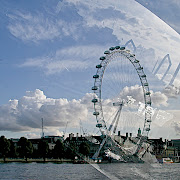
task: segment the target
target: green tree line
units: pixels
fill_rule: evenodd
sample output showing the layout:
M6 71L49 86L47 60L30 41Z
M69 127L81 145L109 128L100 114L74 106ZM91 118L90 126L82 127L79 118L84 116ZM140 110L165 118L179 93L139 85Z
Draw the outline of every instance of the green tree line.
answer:
M33 147L32 143L27 138L23 137L20 138L16 147L12 141L8 139L1 135L0 140L0 158L3 158L5 162L7 157L8 158L22 158L26 160L27 162L28 158L43 158L45 162L46 157L47 158L62 159L60 158L74 159L77 154L81 154L85 156L88 156L90 152L90 148L87 142L82 142L79 147L77 147L74 143L68 144L63 144L65 143L60 140L55 141L55 145L54 149L50 150L49 147L47 140L42 139L40 140L38 145L38 149L34 148Z

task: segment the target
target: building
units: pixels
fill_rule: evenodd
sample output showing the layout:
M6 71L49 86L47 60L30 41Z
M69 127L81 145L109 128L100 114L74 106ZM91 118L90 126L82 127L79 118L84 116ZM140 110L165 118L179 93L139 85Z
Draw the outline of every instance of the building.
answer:
M153 147L153 151L154 155L161 155L162 156L164 152L164 148L165 144L162 139L163 138L158 138L160 139L148 139L148 141Z
M56 144L57 139L58 140L61 140L63 143L64 140L62 136L46 136L42 138L33 139L29 139L29 140L32 144L34 149L38 150L36 149L38 149L38 144L39 146L40 141L42 141L42 140L47 142L49 146L49 149L52 150L53 150Z
M73 133L72 133L68 135L70 136L66 138L64 142L67 145L65 146L74 145L76 149L76 151L79 151L79 148L81 144L82 143L84 142L88 144L90 148L90 152L89 156L92 157L99 148L100 144L100 142L101 142L103 138L100 136L88 136L86 137L81 135L80 137L77 132L76 136L75 137Z
M178 152L178 156L180 156L180 139L172 139L170 142L172 145L173 146L177 148Z

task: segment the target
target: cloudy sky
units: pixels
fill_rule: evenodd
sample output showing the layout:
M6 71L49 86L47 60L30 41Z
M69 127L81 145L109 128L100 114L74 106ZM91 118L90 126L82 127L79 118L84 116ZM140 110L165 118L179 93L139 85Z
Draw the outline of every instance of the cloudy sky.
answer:
M99 58L108 47L119 45L125 45L129 41L131 42L127 46L137 57L146 72L152 95L153 121L152 126L151 137L175 138L180 138L180 100L179 96L180 84L180 74L178 69L179 65L180 33L179 15L180 5L179 1L175 0L170 1L166 0L129 0L123 1L97 0L86 0L82 1L78 0L33 0L29 1L21 0L1 0L0 3L0 76L0 135L4 135L9 138L25 136L29 138L40 137L41 133L41 119L44 118L45 135L62 135L63 131L70 132L81 132L94 133L98 131L95 127L96 121L92 114L93 110L93 106L91 102L93 95L91 89L94 82L92 76L97 72L95 67L99 62ZM138 83L136 84L130 84L122 88L120 93L121 97L125 97L130 96L138 102L138 108L136 114L140 119L143 117L142 96ZM119 76L114 76L113 81L122 80L122 70ZM124 70L123 77L131 79L128 71ZM132 113L129 119L131 119L130 123L134 125L132 121ZM110 78L107 72L106 79ZM108 100L104 99L105 105ZM137 129L140 124L136 123Z

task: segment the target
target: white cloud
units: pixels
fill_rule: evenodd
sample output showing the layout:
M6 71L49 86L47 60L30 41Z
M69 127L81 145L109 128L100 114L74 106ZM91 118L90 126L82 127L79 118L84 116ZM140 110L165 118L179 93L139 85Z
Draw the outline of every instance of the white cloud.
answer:
M65 133L61 131L60 132L59 127L48 127L50 126L46 127L43 128L44 136L63 136L64 134ZM42 131L39 129L32 129L34 130L30 132L26 132L25 137L27 137L29 139L33 139L42 137Z
M44 120L44 131L46 135L62 135L63 133L60 128L64 129L68 121L68 129L75 128L80 128L80 119L84 125L92 131L95 127L95 118L92 114L93 110L93 104L91 101L94 95L90 93L88 93L79 100L69 100L61 98L59 99L47 98L41 90L38 89L34 91L27 91L25 96L24 96L18 100L10 100L8 104L0 106L0 111L1 115L0 120L0 130L17 131L26 131L26 136L29 138L33 138L40 137L41 127L41 118L45 119ZM123 107L123 111L121 115L121 120L118 127L123 131L121 133L130 132L136 133L138 127L143 126L144 120L144 116L138 116L136 112L130 110L128 111L125 109L129 107ZM154 121L155 129L168 122L170 122L173 128L175 128L178 134L178 115L172 119L172 113L158 110L158 115ZM108 121L107 117L111 118L116 108L109 106L109 102L112 106L112 101L107 99L102 104L107 106L102 108L106 119L104 120ZM166 105L166 103L164 95L158 92L154 93L152 91L152 95L156 100L155 105ZM135 87L125 88L122 95L127 95L132 94L129 92L133 92L134 99L139 97L134 95L140 92L140 87L136 86ZM171 123L176 122L176 126ZM111 123L110 120L107 124Z
M145 101L143 99L143 94L142 87L138 86L140 85L134 85L136 86L127 87L127 86L124 88L123 89L120 93L120 97L123 98L127 99L126 98L126 97L131 96L134 100L135 98L136 102L141 102Z
M66 5L67 4L63 1L59 1L57 4L56 8L55 6L55 11L57 14L61 12Z
M73 60L75 61L69 60L62 60L64 61L59 61L53 62L47 65L47 71L48 69L47 73L50 74L58 73L64 70L70 71L71 70L81 70L85 69L90 65L86 62L79 61Z
M39 135L35 133L29 133L25 135L28 139L33 139L40 138L41 137L39 133Z
M168 102L166 101L168 101L168 97L166 95L159 91L160 92L152 92L151 99L152 97L152 104L153 104L158 107L161 105L166 106L168 106Z
M179 20L179 15L180 1L178 0L170 0L172 1L164 0L153 1L141 0L135 0L144 6L152 12L154 13L162 19L172 27L178 32L180 32L179 29L180 31ZM167 15L168 13L168 17Z
M135 99L137 103L140 102L144 102L144 96L143 91L141 86L137 85L129 87L126 86L121 92L120 95L121 98L125 98L126 100L126 97L130 96L134 99ZM168 97L164 94L160 92L155 92L151 91L151 95L152 103L153 106L158 106L156 107L162 106L160 105L167 106L168 104Z
M122 43L124 43L130 39L134 40L138 46L140 45L155 50L155 58L148 59L148 65L152 67L152 63L153 65L159 57L162 58L168 53L170 54L172 62L173 62L169 73L173 74L179 62L178 61L179 56L177 52L180 46L180 37L178 33L177 33L159 18L145 8L134 1L130 0L126 1L126 3L119 1L113 1L113 3L110 1L95 1L97 0L91 1L69 0L67 1L73 3L77 7L79 15L82 16L87 27L92 28L98 27L100 29L104 29L106 28L112 30L112 34ZM169 46L171 46L174 48L169 49ZM133 7L135 8L128 8Z
M161 122L164 119L166 119L164 124L163 125L159 130L160 133L164 132L164 134L160 136L164 136L166 138L170 138L168 139L175 138L179 138L180 132L180 121L179 119L180 115L180 111L178 110L169 110L165 112L170 115L168 117L167 115L162 119L161 115L160 118ZM158 120L157 118L157 122L158 124ZM169 120L169 121L166 120L170 119ZM158 131L157 134L159 134Z
M173 63L169 73L173 74L177 66L179 57L177 53L180 45L179 35L166 24L157 17L136 2L131 0L126 1L126 3L122 2L112 2L108 0L104 1L90 1L68 0L65 2L58 2L55 12L50 12L53 14L40 14L38 13L34 14L17 12L13 15L9 15L10 23L8 27L11 33L15 36L26 41L53 40L66 36L77 39L77 36L85 36L81 39L85 38L87 31L90 32L90 36L91 38L94 28L99 28L98 34L104 30L110 30L112 31L111 35L122 44L133 38L137 45L140 45L151 50L142 55L143 61L151 70L157 58L161 57L162 59L168 52L172 58ZM54 63L49 66L49 73L57 72L57 69L63 69L63 65ZM71 9L73 12L71 21L69 16L62 19L62 15L58 13L66 13L66 16ZM41 62L35 62L33 60L26 63L27 65L33 62L41 66ZM75 62L81 66L85 66L78 61ZM106 33L102 33L102 37L107 35ZM128 10L131 6L136 7ZM170 50L169 46L174 46ZM63 60L72 60L67 58ZM87 42L86 40L81 42Z
M65 127L68 120L68 127L74 127L79 125L79 119L83 120L83 121L87 122L88 111L87 107L91 105L92 94L86 94L82 99L78 100L72 99L74 100L69 101L66 99L61 99L63 98L57 99L47 98L41 90L37 89L34 92L30 91L26 92L25 96L18 100L10 100L7 105L0 106L0 111L1 115L0 120L0 130L19 131L30 131L41 128L41 118L44 118L44 124L49 130L49 127L57 128L58 127Z
M75 71L84 70L90 67L94 67L96 62L98 61L101 52L102 55L105 48L102 46L95 45L91 45L89 46L76 46L58 50L54 53L51 53L51 55L27 59L24 63L19 66L22 67L31 67L40 68L47 74L52 74L59 73L65 70L66 71L70 71L77 70Z
M177 98L180 94L180 85L179 87L171 86L170 85L166 87L165 88L163 91L163 92L167 97L172 98Z
M24 41L30 41L37 42L41 40L53 40L56 38L61 38L65 36L73 36L77 40L77 36L76 31L80 23L76 22L71 22L69 23L55 16L50 17L52 16L44 15L39 13L33 14L27 12L23 13L19 11L18 11L14 14L10 14L8 15L9 19L9 23L7 27L11 34L16 37Z
M180 136L180 122L174 122L172 125L174 128L178 136L179 134Z

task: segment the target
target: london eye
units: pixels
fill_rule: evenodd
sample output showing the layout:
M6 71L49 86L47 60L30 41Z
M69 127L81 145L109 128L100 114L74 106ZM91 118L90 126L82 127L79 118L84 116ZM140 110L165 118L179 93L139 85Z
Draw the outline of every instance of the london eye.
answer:
M93 76L94 80L94 85L92 89L94 93L94 97L92 101L94 105L94 110L93 114L96 118L97 123L96 126L100 130L101 134L105 137L98 152L96 153L95 157L99 156L99 152L104 145L107 141L107 138L111 138L113 142L117 129L122 135L127 133L135 135L138 128L142 129L141 137L139 137L139 141L137 142L136 151L131 152L131 154L137 153L141 146L144 140L147 139L150 130L151 120L151 100L149 86L145 72L138 59L136 59L135 54L131 54L130 51L125 49L125 47L116 46L112 47L105 51L103 56L99 58L99 64L95 66L97 70L95 75ZM143 113L141 109L143 104Z

